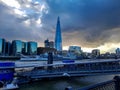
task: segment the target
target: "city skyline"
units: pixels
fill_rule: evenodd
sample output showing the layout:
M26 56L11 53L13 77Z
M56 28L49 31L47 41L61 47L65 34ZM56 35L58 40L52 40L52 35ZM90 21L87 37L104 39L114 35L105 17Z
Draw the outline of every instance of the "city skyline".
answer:
M49 39L54 41L56 25L56 19L59 15L61 18L61 28L63 35L63 49L67 49L69 45L70 46L74 46L73 45L82 47L84 51L90 51L95 48L102 50L102 52L113 51L118 47L120 47L120 21L120 17L119 19L120 14L119 9L120 11L120 1L118 0L65 0L16 0L10 0L12 1L6 0L1 0L0 3L0 12L1 10L0 17L0 22L1 20L0 27L0 38L5 38L8 40L19 40L28 41L33 40L31 41L36 41L39 43L39 47L44 45L43 43L46 38L50 38Z

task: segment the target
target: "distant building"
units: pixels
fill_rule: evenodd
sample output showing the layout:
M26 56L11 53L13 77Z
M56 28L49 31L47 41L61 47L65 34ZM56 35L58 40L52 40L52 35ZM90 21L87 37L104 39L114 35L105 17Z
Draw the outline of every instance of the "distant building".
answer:
M44 45L47 49L47 47L50 48L54 48L54 42L53 41L49 41L48 39L44 41Z
M49 40L48 39L44 41L44 45L45 47L49 47Z
M120 58L120 48L118 48L115 50L116 58Z
M47 53L51 52L56 53L57 50L55 48L43 47L38 47L37 49L37 53L38 55Z
M12 43L12 51L13 55L17 56L15 55L21 55L22 53L22 41L20 40L13 40Z
M68 55L70 57L76 57L76 58L81 56L82 52L81 47L77 46L70 46L68 52L69 50Z
M0 39L0 55L5 55L5 49L6 43L5 39Z
M54 48L54 42L52 41L49 42L49 47L52 48Z
M100 50L99 49L95 49L93 50L92 51L92 58L96 58L100 57Z
M62 42L61 29L60 22L60 18L58 16L57 22L56 29L55 42L55 49L57 49L57 51L62 51Z
M81 54L82 52L81 47L77 46L70 46L69 48L69 52L74 53Z
M5 55L9 56L9 55L13 54L11 52L11 43L10 42L6 42L5 51Z
M22 42L22 54L27 55L28 55L28 42Z
M120 48L118 48L115 50L116 54L116 55L120 55Z
M28 42L28 54L31 55L36 55L37 53L37 42Z

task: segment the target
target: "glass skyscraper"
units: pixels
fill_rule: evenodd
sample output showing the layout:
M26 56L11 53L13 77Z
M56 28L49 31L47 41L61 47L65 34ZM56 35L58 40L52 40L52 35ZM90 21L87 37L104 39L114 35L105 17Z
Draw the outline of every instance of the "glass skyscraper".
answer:
M56 29L55 42L55 47L57 50L58 51L62 51L62 40L61 31L60 22L60 18L58 16Z
M20 55L22 52L22 41L18 40L14 40L12 43L13 53L13 55Z
M35 42L28 42L28 54L31 55L36 55L37 53L37 43Z
M6 44L5 46L6 42L5 39L0 39L0 55L5 55L5 48Z

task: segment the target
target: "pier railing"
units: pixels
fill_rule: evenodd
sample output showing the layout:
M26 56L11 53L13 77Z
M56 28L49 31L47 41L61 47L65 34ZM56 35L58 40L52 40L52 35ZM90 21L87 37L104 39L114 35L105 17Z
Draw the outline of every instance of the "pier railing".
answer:
M120 76L115 76L113 79L105 82L100 83L93 85L88 86L83 88L77 89L73 89L72 87L68 87L64 89L67 90L120 90Z

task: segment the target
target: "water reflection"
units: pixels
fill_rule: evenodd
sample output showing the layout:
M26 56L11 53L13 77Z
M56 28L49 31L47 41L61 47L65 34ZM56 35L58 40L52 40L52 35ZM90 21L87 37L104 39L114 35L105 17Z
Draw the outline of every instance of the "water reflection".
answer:
M68 86L72 86L72 87L77 89L78 88L93 84L99 83L102 82L113 79L113 77L116 75L106 75L102 76L91 76L83 77L69 78L65 79L63 78L59 79L61 78L57 79L47 80L42 81L44 80L37 82L31 83L29 84L21 85L19 90L64 90L64 88Z

